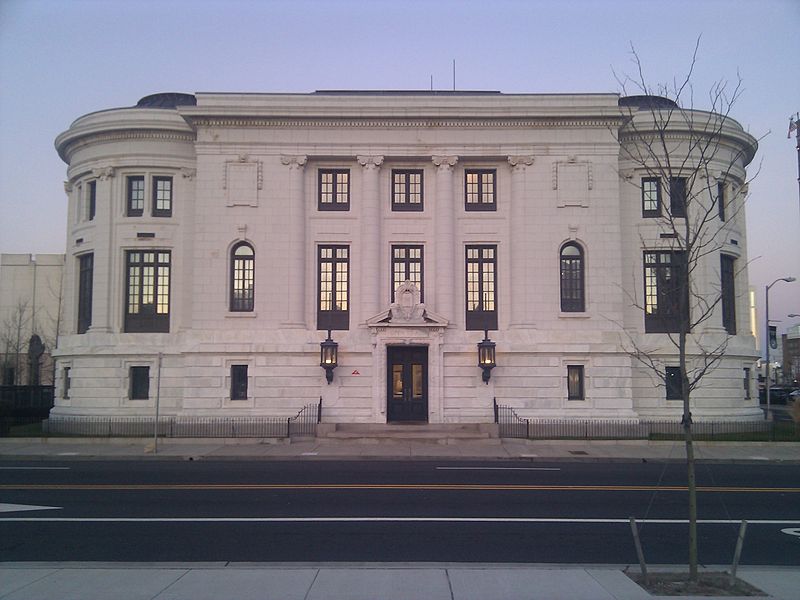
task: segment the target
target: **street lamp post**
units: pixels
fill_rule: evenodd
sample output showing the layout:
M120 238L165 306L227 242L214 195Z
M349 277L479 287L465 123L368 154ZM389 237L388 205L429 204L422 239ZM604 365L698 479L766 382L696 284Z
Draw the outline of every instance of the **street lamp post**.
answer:
M788 282L790 283L795 281L795 277L786 277L782 278L778 278L770 284L766 286L765 297L766 335L766 376L765 380L766 390L766 408L765 419L769 421L770 411L770 345L769 306L769 291L772 286L781 281Z

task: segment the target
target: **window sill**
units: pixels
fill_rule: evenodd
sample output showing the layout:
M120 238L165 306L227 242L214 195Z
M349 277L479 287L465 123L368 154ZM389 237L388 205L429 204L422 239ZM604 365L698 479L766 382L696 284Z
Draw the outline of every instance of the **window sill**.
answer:
M591 316L586 312L559 312L559 318L576 319L587 319Z
M244 318L257 318L257 312L253 311L247 311L235 312L229 311L225 316L225 318L231 318L235 319Z

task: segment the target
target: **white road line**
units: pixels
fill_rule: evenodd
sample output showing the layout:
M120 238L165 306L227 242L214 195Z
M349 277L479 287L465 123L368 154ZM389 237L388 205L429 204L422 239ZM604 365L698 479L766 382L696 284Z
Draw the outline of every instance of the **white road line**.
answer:
M499 471L560 471L560 468L530 467L482 467L460 466L437 466L436 470L477 470L492 471L490 470Z
M139 518L63 517L53 518L1 517L0 522L67 522L174 523L324 523L332 522L351 523L365 523L378 522L401 523L411 522L420 523L517 523L593 524L630 524L630 519L612 518L559 518L451 517L251 517L190 517L184 518L150 517ZM800 520L792 519L782 520L778 519L746 520L751 525L789 525L800 526ZM636 519L638 524L688 524L688 519ZM697 523L720 525L740 524L742 520L732 519L700 519Z
M14 504L0 503L0 513L11 512L31 511L38 510L48 510L61 509L62 507L31 505Z
M0 466L0 470L70 470L70 467L45 467L41 466L9 467L4 467Z

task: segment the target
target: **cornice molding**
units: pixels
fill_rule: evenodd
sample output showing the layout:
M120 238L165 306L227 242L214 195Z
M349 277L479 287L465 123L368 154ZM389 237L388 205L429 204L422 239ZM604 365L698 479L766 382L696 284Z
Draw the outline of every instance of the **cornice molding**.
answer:
M303 118L292 119L287 118L239 117L221 117L217 118L200 117L188 119L194 127L216 127L303 128L474 128L547 128L559 127L580 128L598 128L605 129L620 125L623 121L618 117L581 119L577 118L564 119L554 118L486 118L476 119L467 117L463 118L435 119L346 119L324 118L315 119Z
M105 143L123 140L177 141L181 142L194 143L196 139L194 133L172 131L156 130L117 130L103 133L88 133L73 140L68 142L60 151L66 156L79 149L87 146L99 143Z

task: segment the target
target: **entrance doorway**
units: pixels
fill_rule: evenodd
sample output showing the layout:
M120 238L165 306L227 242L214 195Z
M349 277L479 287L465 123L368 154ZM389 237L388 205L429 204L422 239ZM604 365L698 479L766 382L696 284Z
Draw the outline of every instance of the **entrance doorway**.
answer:
M428 362L428 347L398 347L388 346L387 351L388 363L387 384L387 421L428 421L428 384L427 380Z

